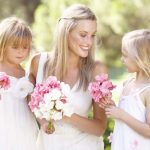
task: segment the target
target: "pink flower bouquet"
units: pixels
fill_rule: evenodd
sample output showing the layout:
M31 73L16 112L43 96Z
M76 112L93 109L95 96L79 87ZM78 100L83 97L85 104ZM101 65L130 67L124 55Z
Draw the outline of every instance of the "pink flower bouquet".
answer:
M10 80L8 75L4 72L0 72L0 89L4 89L5 90L9 88L10 84Z
M94 101L99 103L104 100L109 99L111 99L112 95L112 92L111 92L116 86L112 84L112 82L108 79L108 75L106 74L101 74L103 75L99 75L95 77L95 81L90 83L88 88L90 92L90 94L94 100Z
M73 108L70 102L69 101L70 86L69 85L59 81L57 79L55 76L50 76L45 82L41 84L37 84L32 94L31 95L31 100L29 103L30 108L37 118L41 119L45 118L48 122L49 120L49 129L55 128L54 127L52 123L52 120L58 120L62 119L63 116L67 116L70 117L73 113Z

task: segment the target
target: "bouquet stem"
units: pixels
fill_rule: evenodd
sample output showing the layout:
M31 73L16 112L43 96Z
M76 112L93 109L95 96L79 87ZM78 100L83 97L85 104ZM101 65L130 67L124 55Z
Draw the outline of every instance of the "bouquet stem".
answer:
M51 130L49 131L54 132L55 130L55 128L53 124L52 120L50 120L48 126L48 130Z

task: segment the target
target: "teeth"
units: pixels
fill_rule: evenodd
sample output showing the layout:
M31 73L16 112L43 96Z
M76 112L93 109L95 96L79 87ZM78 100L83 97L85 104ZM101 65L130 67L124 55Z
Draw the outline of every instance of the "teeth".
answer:
M88 47L82 47L82 49L88 50L90 48Z

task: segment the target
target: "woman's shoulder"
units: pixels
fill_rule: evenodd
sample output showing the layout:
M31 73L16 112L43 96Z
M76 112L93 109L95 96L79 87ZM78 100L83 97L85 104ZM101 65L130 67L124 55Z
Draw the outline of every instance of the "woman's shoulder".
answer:
M30 69L30 75L29 73L30 81L32 81L34 83L35 83L35 79L37 74L39 62L41 54L42 53L38 53L34 55L31 60Z
M99 61L95 61L93 69L92 75L93 79L96 75L104 74L107 74L108 72L107 66L103 63Z
M36 54L32 57L31 62L33 64L38 64L41 54L42 53L38 53Z

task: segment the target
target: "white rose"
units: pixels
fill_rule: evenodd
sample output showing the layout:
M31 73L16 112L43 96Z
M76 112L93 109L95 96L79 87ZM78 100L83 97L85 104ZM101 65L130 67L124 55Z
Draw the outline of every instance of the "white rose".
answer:
M64 105L62 101L58 100L57 99L56 104L55 106L57 110L61 110L62 109Z
M28 81L26 77L19 79L15 86L14 87L13 89L12 87L12 92L14 96L20 98L24 98L33 91L33 85L29 80Z
M42 114L40 110L36 108L34 108L34 113L37 118L42 119Z
M61 120L62 118L62 112L54 111L53 116L52 114L52 119L55 120Z
M61 95L61 91L57 89L55 89L51 90L51 92L49 94L52 100L56 100L60 99Z
M70 94L70 86L69 85L64 83L65 82L61 82L60 86L63 94L68 97Z

